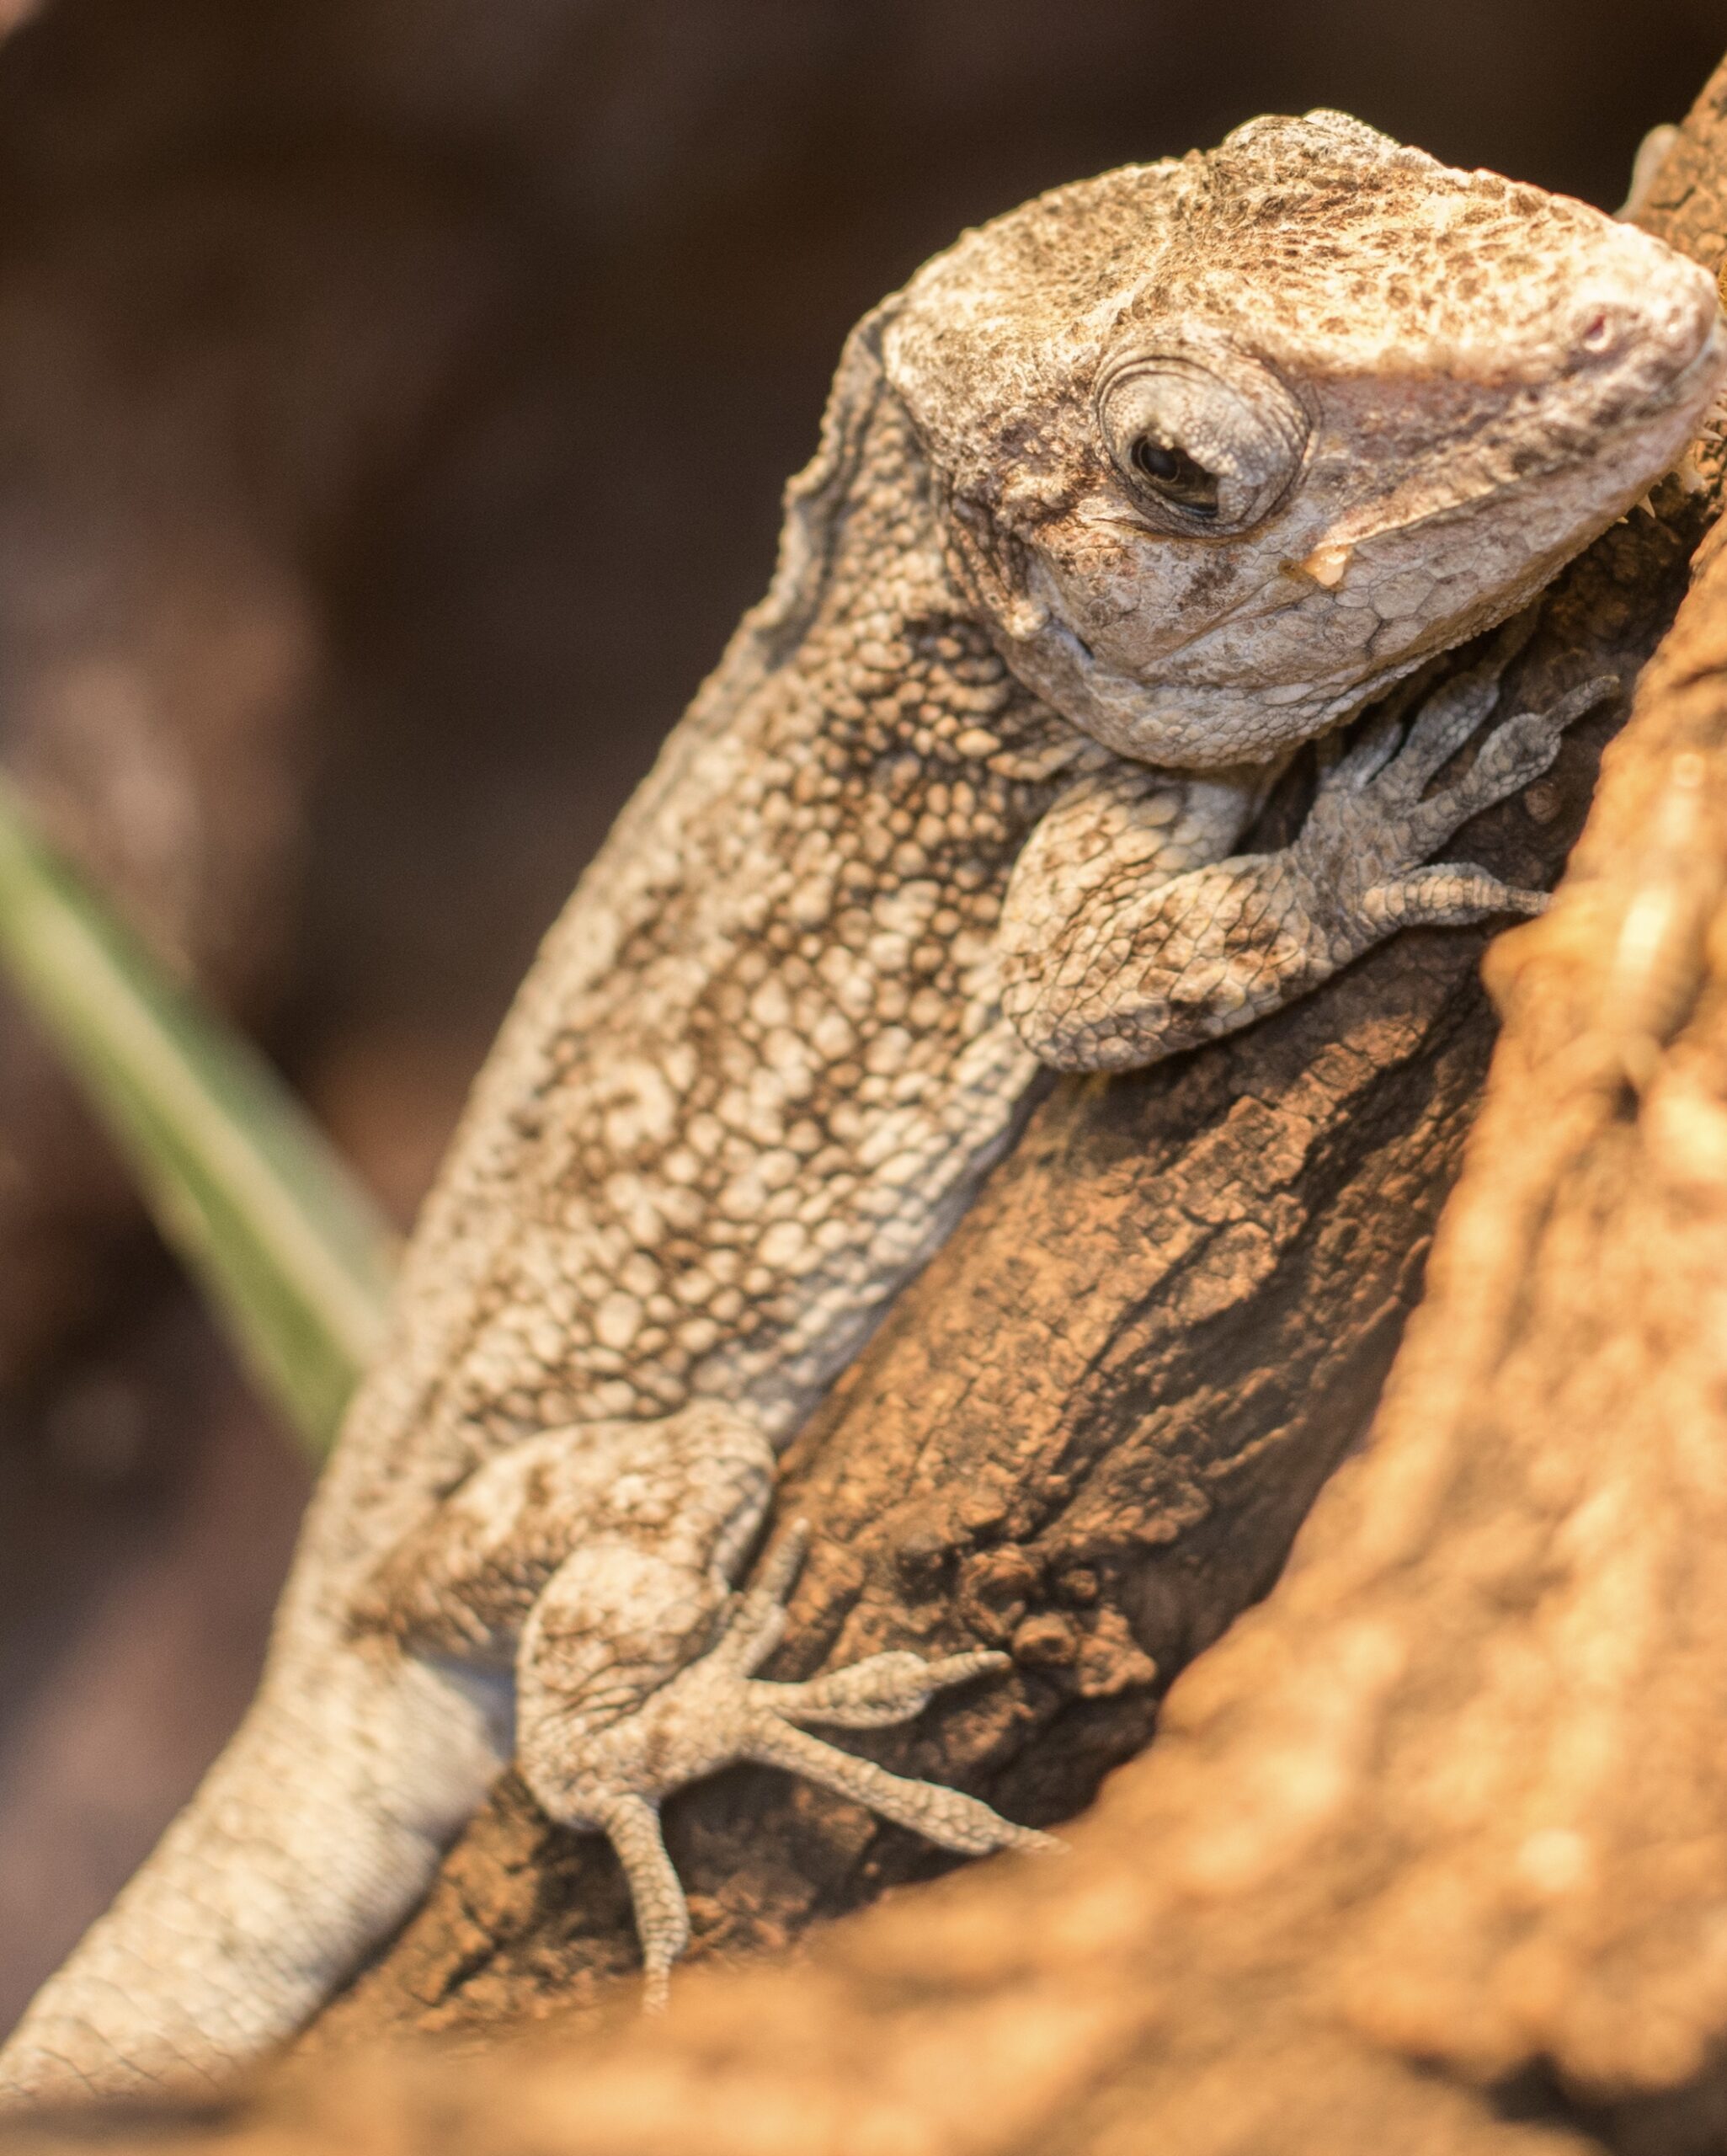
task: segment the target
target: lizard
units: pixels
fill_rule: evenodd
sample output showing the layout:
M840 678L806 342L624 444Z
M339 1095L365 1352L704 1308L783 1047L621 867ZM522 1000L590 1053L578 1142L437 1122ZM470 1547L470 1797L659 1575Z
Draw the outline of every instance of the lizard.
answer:
M1602 682L1502 718L1492 659L1340 734L1341 728L1432 658L1508 617L1681 457L1727 370L1714 283L1695 264L1587 205L1488 173L1456 171L1339 113L1250 120L1217 147L1061 187L962 237L863 319L845 343L813 461L788 487L776 571L548 935L482 1071L404 1260L388 1344L358 1391L304 1527L255 1705L157 1850L33 2003L0 2059L10 2103L206 2087L291 2038L423 1896L443 1850L510 1761L552 1821L608 1836L629 1881L649 1997L661 2000L690 1922L658 1819L666 1795L738 1759L800 1774L962 1854L1037 1847L1045 1838L957 1790L898 1777L808 1728L887 1726L1009 1658L887 1652L797 1684L763 1679L801 1549L795 1527L758 1564L778 1454L1013 1140L1047 1071L1140 1068L1250 1024L1401 928L1536 913L1544 897L1435 854L1469 817L1536 778ZM1240 850L1277 778L1309 741L1321 744L1313 805L1287 845Z

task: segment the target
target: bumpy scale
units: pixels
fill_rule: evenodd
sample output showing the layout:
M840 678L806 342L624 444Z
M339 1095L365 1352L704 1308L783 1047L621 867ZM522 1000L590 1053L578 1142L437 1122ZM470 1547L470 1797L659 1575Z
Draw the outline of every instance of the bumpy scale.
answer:
M806 1774L957 1850L1037 1841L959 1792L899 1780L803 1729L887 1723L1005 1658L889 1654L800 1685L761 1681L797 1554L793 1532L738 1594L782 1446L1012 1139L1039 1068L1142 1065L1276 1008L1399 926L1535 910L1541 898L1430 857L1465 819L1542 771L1599 682L1490 731L1463 778L1430 788L1497 702L1492 664L1330 758L1305 830L1282 852L1235 851L1287 757L1435 654L1509 614L1679 456L1723 375L1714 285L1702 270L1591 210L1493 176L1452 172L1335 114L1252 122L1209 156L1120 171L1053 194L962 239L859 325L843 356L815 462L790 488L779 571L553 930L493 1054L410 1251L389 1348L360 1392L308 1522L257 1703L185 1814L29 2012L0 2061L0 2084L24 2099L206 2082L293 2033L423 1892L442 1849L512 1755L551 1817L607 1833L627 1870L655 1987L688 1931L656 1812L666 1792L738 1758Z

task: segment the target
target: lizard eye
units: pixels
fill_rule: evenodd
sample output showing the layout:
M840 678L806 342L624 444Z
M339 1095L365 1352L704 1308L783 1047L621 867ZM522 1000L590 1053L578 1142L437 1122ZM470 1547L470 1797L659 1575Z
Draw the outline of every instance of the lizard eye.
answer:
M1134 469L1155 494L1191 516L1209 521L1216 519L1218 512L1218 477L1202 466L1186 451L1145 434L1135 439L1129 455Z
M1287 490L1299 467L1309 430L1306 414L1270 370L1241 355L1231 354L1202 362L1186 356L1138 356L1106 376L1098 396L1099 420L1107 448L1142 514L1166 530L1193 535L1240 531L1263 520Z

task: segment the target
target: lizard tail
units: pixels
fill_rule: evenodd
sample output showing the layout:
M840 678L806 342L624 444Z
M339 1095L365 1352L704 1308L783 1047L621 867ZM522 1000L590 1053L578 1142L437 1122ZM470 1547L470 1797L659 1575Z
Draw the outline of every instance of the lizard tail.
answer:
M147 1862L34 2001L0 2056L0 2108L206 2091L297 2032L424 1892L444 1846L478 1803L504 1758L483 1696L418 1662L355 1654L352 1648L272 1673L233 1739Z

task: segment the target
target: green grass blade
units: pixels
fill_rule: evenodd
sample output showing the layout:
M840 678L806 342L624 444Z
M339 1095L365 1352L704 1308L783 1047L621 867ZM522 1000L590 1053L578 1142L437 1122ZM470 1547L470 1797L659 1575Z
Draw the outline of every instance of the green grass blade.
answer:
M367 1195L261 1056L183 989L34 824L15 789L0 779L0 965L77 1075L136 1173L159 1229L198 1278L253 1374L315 1449L327 1448L355 1380L379 1342L394 1262L393 1238Z

